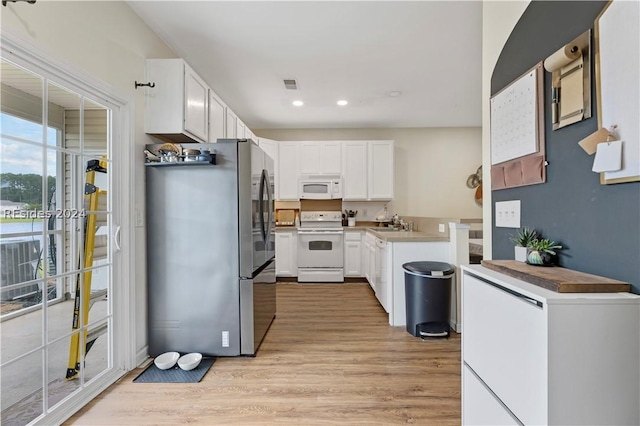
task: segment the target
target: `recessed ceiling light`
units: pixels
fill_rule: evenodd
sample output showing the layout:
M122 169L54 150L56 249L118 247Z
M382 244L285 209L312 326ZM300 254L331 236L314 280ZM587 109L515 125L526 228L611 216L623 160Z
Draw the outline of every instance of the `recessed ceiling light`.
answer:
M341 106L345 106L349 103L348 102L347 100L338 100L337 103L337 105Z
M388 92L388 96L391 97L397 97L401 96L401 92L399 91L390 91L392 92Z
M295 106L299 107L304 105L304 102L300 100L295 100L291 103Z

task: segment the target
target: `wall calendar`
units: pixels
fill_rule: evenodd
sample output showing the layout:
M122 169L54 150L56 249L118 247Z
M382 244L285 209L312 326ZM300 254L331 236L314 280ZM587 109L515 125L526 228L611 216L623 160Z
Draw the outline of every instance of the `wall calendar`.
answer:
M491 161L492 165L539 152L538 131L538 75L541 71L538 64L490 99L491 113Z

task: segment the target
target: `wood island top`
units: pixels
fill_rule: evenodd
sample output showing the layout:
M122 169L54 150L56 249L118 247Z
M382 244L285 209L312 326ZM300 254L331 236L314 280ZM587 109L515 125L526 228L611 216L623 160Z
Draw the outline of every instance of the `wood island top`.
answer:
M519 261L511 260L483 260L481 263L484 267L527 282L558 293L600 293L629 292L631 288L630 284L628 283L577 271L557 266L547 267L530 265Z

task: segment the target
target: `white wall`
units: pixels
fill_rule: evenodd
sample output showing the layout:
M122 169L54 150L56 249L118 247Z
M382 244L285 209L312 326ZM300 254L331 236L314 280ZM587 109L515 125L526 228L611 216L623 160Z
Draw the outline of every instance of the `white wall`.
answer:
M491 230L493 221L492 216L492 210L490 169L491 165L490 156L490 111L489 102L491 91L491 77L500 54L509 36L528 5L530 0L513 0L509 1L483 1L482 80L482 104L483 108L482 115L483 119L482 134L482 153L483 175L483 246L483 259L492 259L492 238Z
M395 199L389 206L389 213L410 216L480 218L483 210L475 204L474 198L475 190L466 187L467 176L476 172L481 163L481 128L390 128L388 129L264 129L253 130L258 136L281 141L310 140L384 140L391 139L395 141L394 154L395 171L394 182Z
M134 81L143 81L145 76L145 58L169 58L176 57L175 53L133 13L125 3L120 1L39 1L33 5L25 3L8 3L6 7L1 7L1 27L4 35L7 31L48 54L58 61L68 63L71 67L111 86L121 96L131 100L135 115L132 138L140 148L140 155L135 157L135 178L134 187L136 204L135 208L144 213L144 173L142 145L158 142L144 134L144 90L134 90ZM145 350L146 344L146 298L145 233L143 226L136 229L136 241L134 251L136 255L135 276L137 321L135 325L137 353ZM131 223L135 223L134 212L130 212ZM129 152L130 147L121 147Z

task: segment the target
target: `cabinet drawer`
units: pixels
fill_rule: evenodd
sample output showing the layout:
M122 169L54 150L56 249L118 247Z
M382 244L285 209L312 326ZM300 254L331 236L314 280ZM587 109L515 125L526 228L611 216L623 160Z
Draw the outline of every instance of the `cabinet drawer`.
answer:
M546 306L541 302L465 273L463 277L463 354L464 360L509 409L525 424L547 424L547 323Z
M361 232L345 232L344 235L344 240L347 241L361 241L362 237L361 236Z
M476 376L467 365L463 365L463 402L462 425L518 425L520 424L504 406L486 387Z

